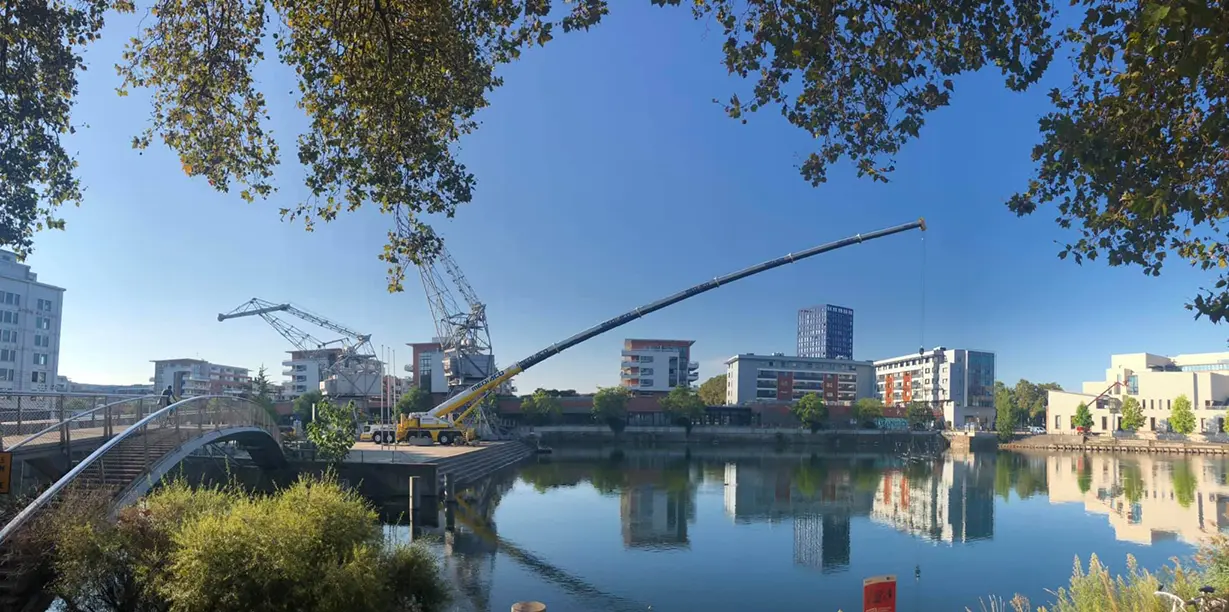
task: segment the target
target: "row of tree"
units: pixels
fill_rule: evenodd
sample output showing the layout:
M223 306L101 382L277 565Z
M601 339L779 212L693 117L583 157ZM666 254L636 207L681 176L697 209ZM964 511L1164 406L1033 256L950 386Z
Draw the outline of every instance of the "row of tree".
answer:
M791 413L804 426L815 432L829 424L830 417L828 408L822 397L816 393L809 393L793 403L790 408ZM877 427L879 420L884 417L885 404L877 398L862 398L855 401L851 408L849 419L860 427L871 429ZM911 429L919 429L931 427L936 419L933 409L923 401L909 402L905 412L905 417Z
M1048 403L1048 392L1052 390L1061 391L1063 387L1053 382L1036 384L1021 378L1014 387L1008 387L1001 380L994 383L994 405L996 410L995 427L1000 438L1004 440L1010 439L1016 428L1028 425L1043 425Z
M1193 411L1193 406L1189 398L1184 394L1174 399L1171 405L1168 420L1170 431L1181 434L1190 434L1196 430L1196 418ZM1126 431L1136 431L1144 427L1146 420L1141 403L1134 397L1128 395L1123 401L1119 410L1120 418L1118 425L1119 429ZM1093 424L1093 418L1089 407L1084 403L1080 403L1072 419L1072 425L1076 427L1091 428Z

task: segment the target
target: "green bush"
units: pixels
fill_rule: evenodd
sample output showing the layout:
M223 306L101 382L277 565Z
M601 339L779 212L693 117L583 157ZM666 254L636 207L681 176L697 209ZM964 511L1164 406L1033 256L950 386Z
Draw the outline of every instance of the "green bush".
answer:
M420 546L392 544L385 539L374 510L360 497L328 476L316 479L306 478L271 496L250 496L233 487L193 490L182 482L172 482L144 499L140 505L124 509L115 520L108 519L106 499L84 493L69 493L60 505L36 522L21 544L49 551L49 567L57 576L50 589L72 609L120 612L236 612L254 610L277 612L433 612L443 609L451 596L431 553Z

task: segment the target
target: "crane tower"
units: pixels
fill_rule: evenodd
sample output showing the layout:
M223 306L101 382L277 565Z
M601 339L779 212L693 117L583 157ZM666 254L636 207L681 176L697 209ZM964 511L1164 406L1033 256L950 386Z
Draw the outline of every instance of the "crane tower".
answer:
M259 316L309 359L315 359L320 369L319 376L325 395L337 397L367 398L379 395L383 369L383 364L375 358L374 350L370 343L370 335L360 333L326 318L287 303L277 304L253 297L228 313L218 314L218 321L249 316ZM279 312L288 314L340 335L339 339L323 342L278 316Z

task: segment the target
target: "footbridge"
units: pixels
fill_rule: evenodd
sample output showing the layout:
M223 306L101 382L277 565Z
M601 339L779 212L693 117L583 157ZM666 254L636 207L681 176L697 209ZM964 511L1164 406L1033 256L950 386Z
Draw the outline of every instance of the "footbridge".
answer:
M13 465L20 461L37 461L51 453L67 458L68 469L30 502L10 517L0 531L0 547L5 547L13 535L48 508L70 487L85 487L110 494L115 510L136 502L187 456L211 444L233 442L248 452L254 463L269 470L285 466L276 419L265 408L249 400L230 396L199 396L160 407L156 397L136 397L104 403L55 422L54 411L34 420L49 421L5 449L12 453ZM0 563L0 608L7 609L33 587L7 556ZM87 448L93 448L82 459L75 459Z

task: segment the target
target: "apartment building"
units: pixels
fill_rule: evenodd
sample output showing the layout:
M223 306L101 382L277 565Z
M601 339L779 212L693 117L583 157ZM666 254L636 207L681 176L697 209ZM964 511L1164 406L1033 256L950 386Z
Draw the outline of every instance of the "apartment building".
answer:
M282 373L285 378L282 388L285 397L292 399L311 391L320 391L320 384L324 379L323 375L342 353L342 348L328 348L324 349L301 351L288 351L290 358L282 362L284 369Z
M431 342L419 343L408 343L412 350L411 363L405 366L405 370L411 373L414 384L432 393L446 394L449 390L447 377L444 371L444 354L441 344L437 338Z
M689 386L698 380L698 363L690 360L690 348L695 342L690 340L626 339L622 352L620 382L622 386L638 393L666 393L678 386Z
M835 359L853 359L853 327L854 311L849 308L828 304L798 310L797 328L797 355L801 357Z
M9 251L0 250L0 390L43 392L55 390L58 373L62 308L65 289L40 282L30 267L19 262L16 255Z
M1169 357L1147 353L1112 355L1104 379L1083 382L1081 392L1049 391L1046 430L1057 433L1071 433L1074 429L1071 420L1081 402L1089 407L1093 416L1092 432L1111 432L1120 428L1122 401L1132 396L1142 405L1144 416L1143 431L1167 431L1169 415L1174 399L1183 394L1191 401L1197 424L1197 433L1216 433L1225 431L1226 412L1229 407L1229 352L1178 355Z
M154 360L155 373L152 380L156 389L159 393L169 385L177 397L192 397L206 395L238 395L250 391L252 382L249 370L245 368L215 364L201 359L180 358L182 359Z
M932 350L874 361L877 396L887 405L903 407L914 401L927 402L937 413L942 412L943 419L949 427L991 427L994 417L995 353L986 351L937 347Z
M850 406L856 399L875 396L874 375L874 363L846 359L812 358L789 356L779 353L764 356L745 352L726 361L727 375L726 404L731 405L745 405L758 402L794 402L809 393L820 393L828 406Z

